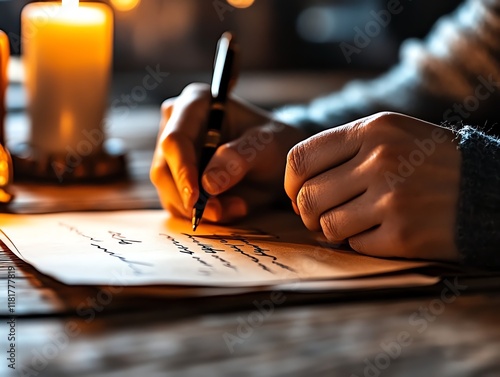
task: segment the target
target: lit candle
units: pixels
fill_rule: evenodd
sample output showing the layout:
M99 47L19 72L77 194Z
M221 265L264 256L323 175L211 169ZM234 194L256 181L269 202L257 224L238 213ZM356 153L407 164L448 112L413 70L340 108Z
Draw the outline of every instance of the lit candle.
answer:
M23 58L26 74L26 85L31 123L29 145L38 152L47 155L57 155L61 156L75 154L82 158L90 154L100 153L104 136L103 121L106 108L112 56L112 43L113 25L112 12L106 4L84 2L79 4L78 0L63 0L62 3L54 2L30 3L22 11L22 28Z

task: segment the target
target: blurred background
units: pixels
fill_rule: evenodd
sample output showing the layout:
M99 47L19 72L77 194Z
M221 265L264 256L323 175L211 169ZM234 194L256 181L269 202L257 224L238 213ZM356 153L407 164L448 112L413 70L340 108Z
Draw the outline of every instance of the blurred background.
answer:
M296 102L339 86L352 77L370 76L384 70L397 61L399 44L408 37L423 37L440 16L453 10L461 2L457 0L436 1L432 0L221 0L102 0L114 9L115 21L114 79L112 97L128 92L141 81L147 66L155 67L159 64L162 70L171 74L162 86L148 94L148 101L156 103L167 97L175 95L188 83L194 81L209 81L216 41L224 30L235 31L241 47L241 63L242 81L238 87L240 94L261 105L274 106L284 102ZM347 59L339 44L346 42L353 46L356 33L374 19L373 13L388 9L389 4L396 5L402 11L392 15L391 21L379 30L367 46ZM22 48L20 37L20 13L27 0L0 0L0 28L9 34L13 53L19 55ZM304 85L300 94L293 95L281 86L286 81L295 79L316 87L310 89Z

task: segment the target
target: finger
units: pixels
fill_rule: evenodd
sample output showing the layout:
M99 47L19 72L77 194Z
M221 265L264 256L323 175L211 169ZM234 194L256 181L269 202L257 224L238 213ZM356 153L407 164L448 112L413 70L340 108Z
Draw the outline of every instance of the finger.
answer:
M205 219L212 222L223 223L228 223L244 217L248 214L248 209L247 204L243 198L236 196L222 196L217 198L213 197L208 200L204 215Z
M193 206L198 196L198 176L196 147L199 143L200 136L205 125L210 102L210 97L208 86L199 84L191 84L185 88L178 98L167 100L162 106L162 114L165 124L164 129L159 138L159 147L162 152L171 172L174 181L184 206L187 209Z
M317 231L321 230L320 221L322 214L326 211L341 205L359 196L367 190L369 183L369 176L363 173L356 158L354 158L344 164L323 173L306 181L298 193L296 203L301 217L306 227L311 230Z
M285 175L285 191L290 198L295 201L298 193L304 182L326 170L344 163L348 161L356 155L361 147L363 139L361 133L362 124L370 118L364 118L354 122L322 132L301 142L291 149L288 154Z
M207 85L197 84L191 84L184 89L180 96L176 99L166 128L168 133L173 132L181 132L188 138L194 142L200 139L200 135L202 135L205 128L210 105L210 92Z
M199 195L198 182L198 171L196 157L196 153L194 147L193 142L180 132L173 132L161 137L160 144L160 149L171 173L173 181L180 198L181 202L186 210L192 208Z
M171 176L168 166L160 152L156 152L154 156L150 171L150 177L151 181L157 190L162 207L168 210L174 214L181 217L189 217L190 213L183 206L176 187Z
M176 99L175 97L164 100L161 106L161 118L158 135L158 139L159 139L165 128L167 123L171 116Z
M322 232L329 241L334 242L338 242L372 229L380 225L383 218L383 212L373 194L367 192L362 195L347 203L323 213L320 218L320 224Z
M351 237L348 240L351 248L360 253L376 257L386 258L401 257L418 257L415 255L405 255L405 245L407 242L403 233L398 233L399 226L389 221L385 221L379 226Z
M242 180L248 172L250 165L237 150L238 142L233 142L231 143L227 143L219 147L209 163L202 177L202 184L205 190L211 195L218 195L228 190Z
M275 137L272 125L249 129L242 136L219 147L206 169L202 179L202 184L206 191L212 195L217 195L228 190L233 187L253 170L257 166L268 159L272 161L272 157L273 150L272 141ZM266 169L260 169L258 179L266 182ZM271 142L258 142L263 138L263 134Z
M209 199L204 216L209 221L221 223L226 223L231 222L246 216L250 213L262 208L267 207L271 199L268 193L260 187L253 187L247 185L236 187L221 195Z
M395 255L391 252L392 248L387 235L380 226L373 229L371 229L353 236L349 237L348 241L351 248L359 253L376 257L394 257Z

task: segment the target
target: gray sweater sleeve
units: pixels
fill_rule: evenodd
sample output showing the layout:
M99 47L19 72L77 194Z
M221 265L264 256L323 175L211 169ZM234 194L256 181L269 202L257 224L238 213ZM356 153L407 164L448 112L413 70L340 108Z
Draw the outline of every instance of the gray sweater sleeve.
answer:
M471 266L496 269L500 269L500 140L487 135L471 127L467 126L458 131L460 137L459 146L462 156L462 165L461 186L456 229L456 241L463 263Z
M484 125L498 124L500 95L500 0L470 0L464 2L455 12L440 19L424 41L409 40L404 43L400 52L401 62L385 74L373 80L352 82L338 92L314 100L308 104L287 106L276 111L277 118L289 124L302 128L311 134L381 111L391 111L400 112L438 124L445 122ZM463 263L472 266L500 269L500 141L471 127L464 127L458 131L460 139L459 146L462 156L461 186L456 229L456 241Z
M500 0L470 0L465 2L452 13L441 18L424 40L406 40L400 50L400 62L385 74L372 80L350 82L341 90L303 105L291 105L276 110L277 117L286 123L302 127L311 134L323 129L333 127L381 111L393 111L403 113L435 123L463 121L468 124L482 124L496 115L500 96Z

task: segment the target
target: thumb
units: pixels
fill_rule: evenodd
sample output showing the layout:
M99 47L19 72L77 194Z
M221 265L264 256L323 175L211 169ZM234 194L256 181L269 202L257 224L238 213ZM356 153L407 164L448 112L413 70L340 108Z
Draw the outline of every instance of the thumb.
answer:
M218 148L207 167L202 177L202 184L207 193L211 195L219 195L234 186L242 180L252 168L255 162L255 158L250 159L245 151L245 146L248 136L245 134L237 139L222 145Z

